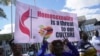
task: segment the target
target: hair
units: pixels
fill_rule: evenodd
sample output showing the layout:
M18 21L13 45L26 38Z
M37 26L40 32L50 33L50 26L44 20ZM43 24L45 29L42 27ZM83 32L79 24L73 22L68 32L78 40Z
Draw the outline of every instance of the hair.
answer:
M20 44L16 43L13 42L14 39L11 39L9 42L9 44L12 50L14 56L22 56L22 51L21 53L22 47Z
M52 48L51 52L55 55L58 56L62 56L62 54L64 47L63 49L64 45L63 42L60 40L55 40L51 43L52 47L51 50Z
M35 44L33 44L29 47L29 51L34 51L32 50L36 51L37 50Z
M83 31L80 31L80 38L84 40L85 41L89 40L88 39L88 35Z

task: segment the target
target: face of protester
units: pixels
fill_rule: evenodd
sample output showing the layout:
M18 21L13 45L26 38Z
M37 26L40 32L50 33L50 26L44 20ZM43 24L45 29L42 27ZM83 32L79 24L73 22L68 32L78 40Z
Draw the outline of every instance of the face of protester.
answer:
M50 49L52 53L56 55L61 54L62 54L64 46L62 41L60 40L56 40L52 42L51 45Z
M82 33L81 34L81 38L86 41L88 40L88 35L84 32Z
M21 45L15 44L12 46L12 49L13 53L18 55L21 54L22 49Z

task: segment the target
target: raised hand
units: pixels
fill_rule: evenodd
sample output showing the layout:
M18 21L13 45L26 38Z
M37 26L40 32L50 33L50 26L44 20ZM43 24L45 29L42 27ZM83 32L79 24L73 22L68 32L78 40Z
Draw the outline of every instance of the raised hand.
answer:
M66 38L64 38L63 43L66 44L70 41Z
M43 41L44 45L46 43L48 43L46 39L45 38L44 36Z

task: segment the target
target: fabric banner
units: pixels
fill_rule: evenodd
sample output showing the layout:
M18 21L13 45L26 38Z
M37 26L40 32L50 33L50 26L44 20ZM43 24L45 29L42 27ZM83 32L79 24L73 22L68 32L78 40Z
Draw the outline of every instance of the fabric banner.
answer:
M16 17L15 21L16 19L15 26L15 32L14 39L16 43L33 43L42 42L42 41L44 37L46 38L48 42L50 42L56 39L61 39L68 38L70 42L71 41L78 41L80 40L79 36L79 32L78 23L77 16L76 14L63 12L52 10L44 9L29 5L22 3L17 1L16 6Z

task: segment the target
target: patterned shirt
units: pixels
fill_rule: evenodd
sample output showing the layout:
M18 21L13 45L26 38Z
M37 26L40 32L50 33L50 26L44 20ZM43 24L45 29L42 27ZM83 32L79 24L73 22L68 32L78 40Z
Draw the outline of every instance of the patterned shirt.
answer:
M80 56L96 56L96 50L89 42L81 41L78 43L78 49Z

